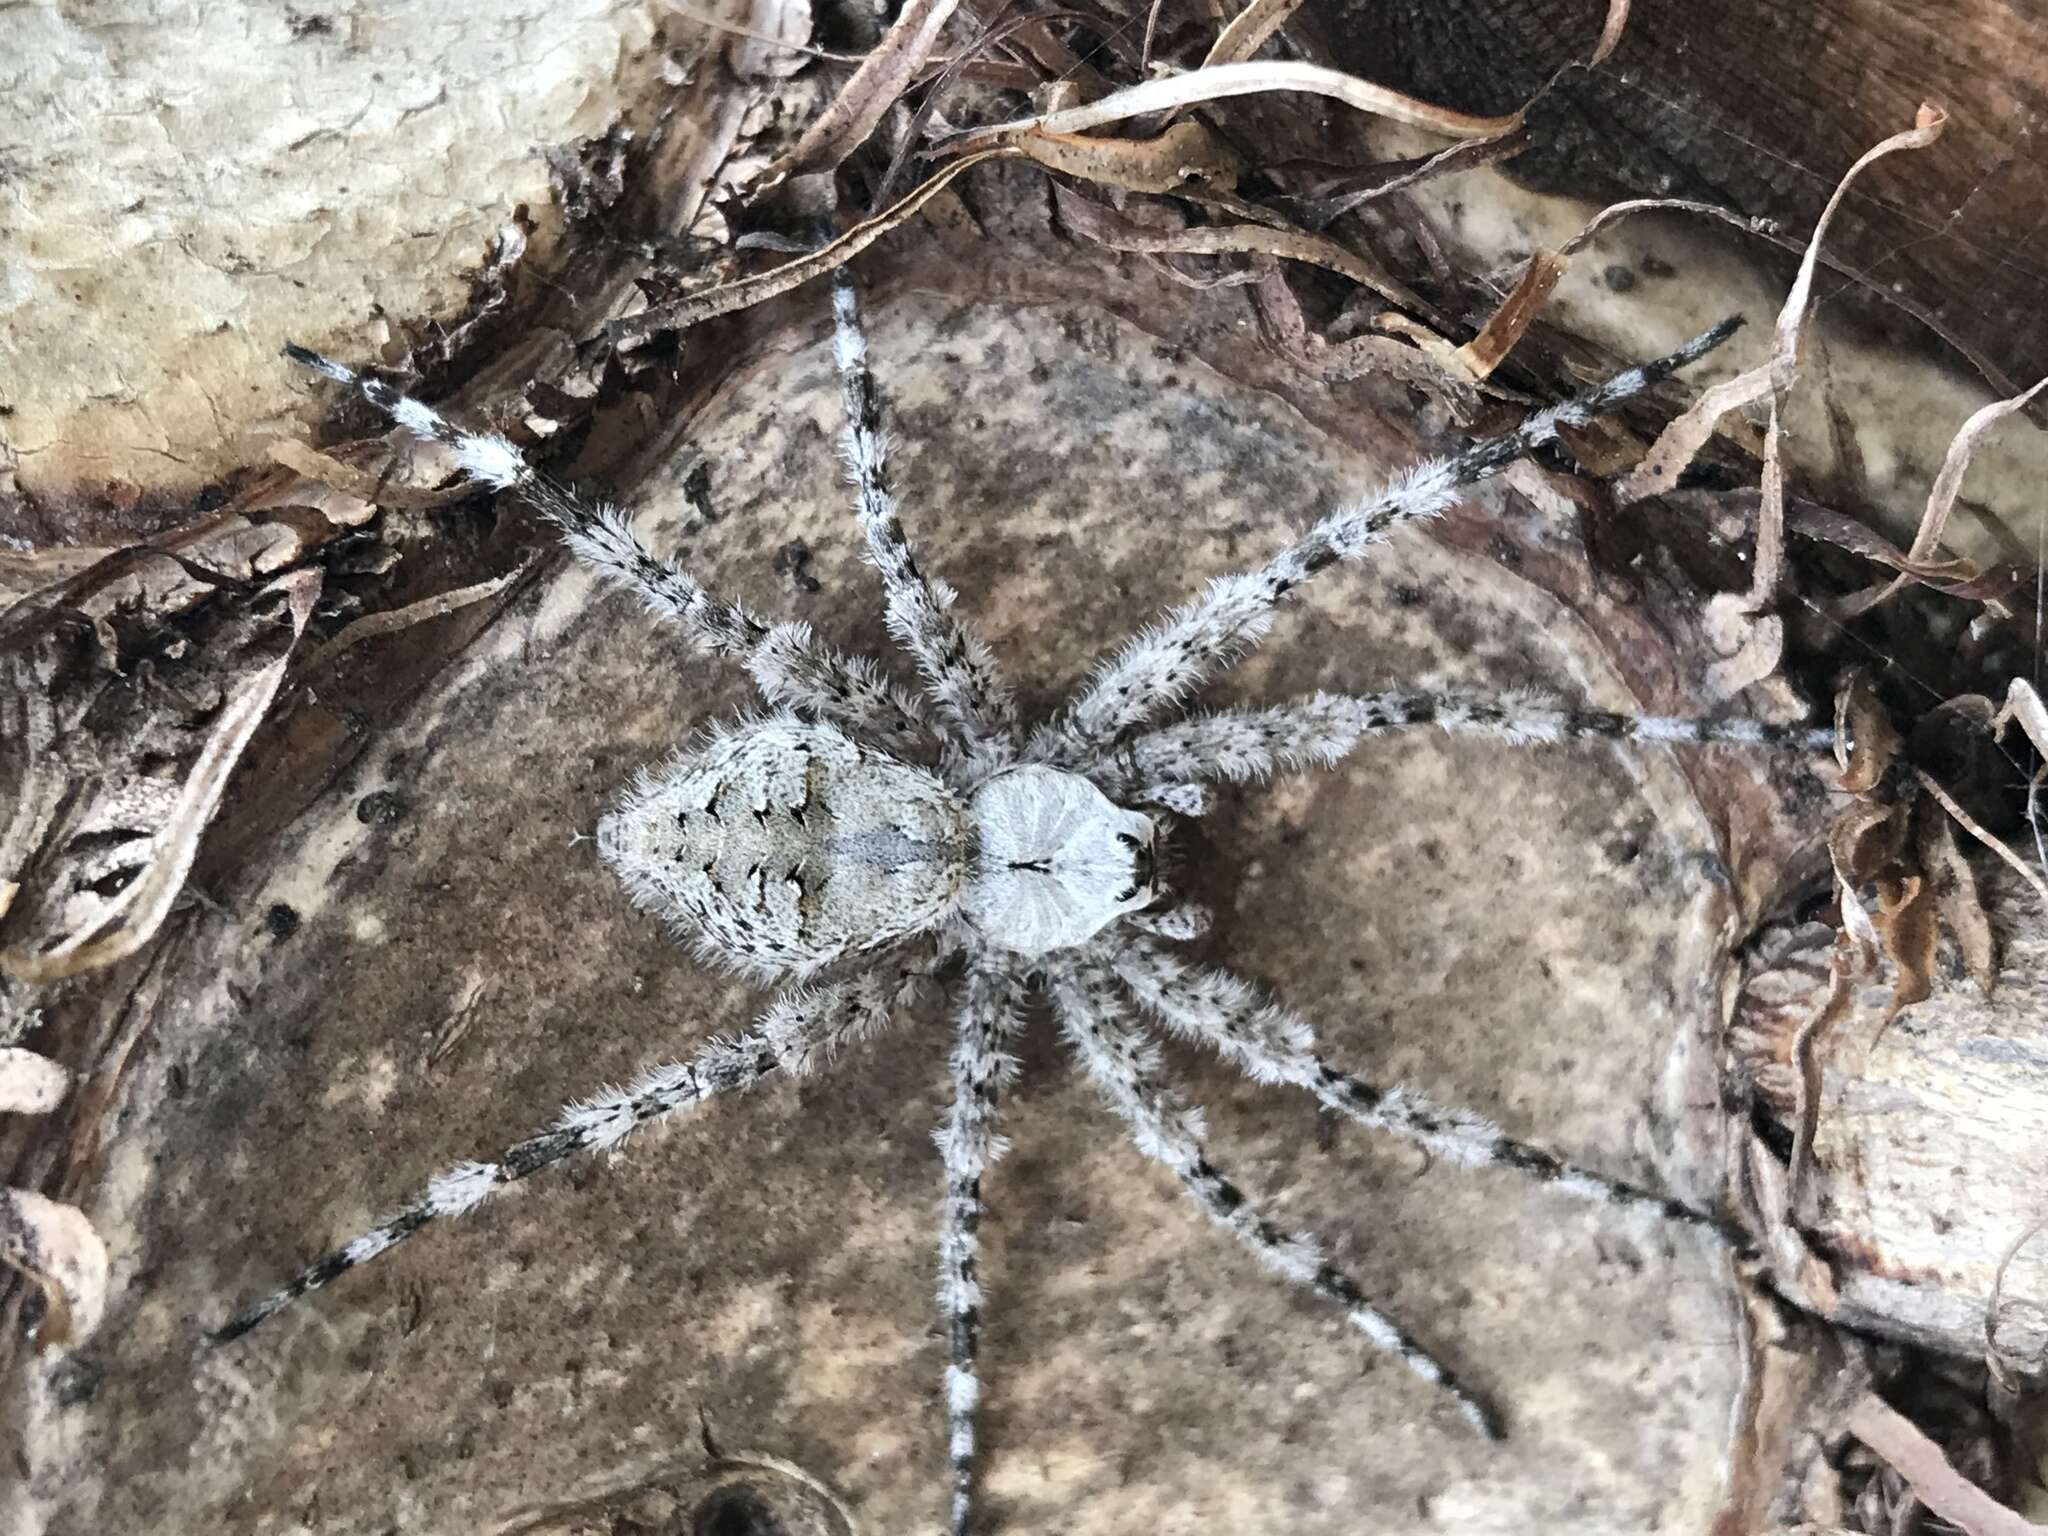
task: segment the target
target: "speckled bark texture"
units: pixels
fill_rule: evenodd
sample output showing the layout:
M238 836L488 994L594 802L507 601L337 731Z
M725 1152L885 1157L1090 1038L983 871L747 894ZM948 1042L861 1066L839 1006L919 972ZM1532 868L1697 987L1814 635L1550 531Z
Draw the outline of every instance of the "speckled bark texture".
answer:
M1808 1241L1835 1260L1840 1318L1966 1358L1986 1353L1994 1289L2004 1297L1996 1348L2025 1376L2048 1365L2048 1319L2037 1300L2048 1293L2048 1240L2039 1236L2048 1168L2048 1012L2044 1012L2044 915L2037 893L2000 868L1987 882L1987 900L1998 921L2000 967L1988 1000L1953 964L1937 994L1888 1021L1892 976L1881 972L1856 990L1853 1007L1817 1043L1822 1080L1814 1142L1819 1217L1806 1231ZM1798 1080L1792 1041L1825 1002L1833 932L1826 924L1775 924L1758 937L1729 1035L1734 1058L1780 1115L1793 1122Z
M0 73L0 172L12 214L0 239L9 278L0 290L0 400L7 408L0 474L34 499L188 496L247 459L294 403L290 382L268 365L278 334L320 334L379 310L408 319L455 315L494 236L523 205L547 216L551 199L544 149L601 132L637 82L625 62L645 55L659 10L635 0L493 6L491 26L466 25L452 14L431 26L414 5L373 3L330 6L26 5L10 8Z
M677 1530L762 1498L813 1502L787 1529L835 1529L814 1493L767 1469L715 1490L701 1438L784 1458L834 1488L865 1531L934 1529L943 1489L932 1278L945 1034L929 1021L847 1059L829 1079L763 1089L438 1229L225 1351L202 1350L196 1331L452 1163L538 1129L565 1098L746 1020L761 996L698 967L626 903L583 837L630 772L747 695L578 572L553 566L191 928L159 981L168 1000L89 1209L115 1252L115 1296L97 1344L31 1376L22 1528L53 1533ZM1016 1148L988 1180L987 1507L1005 1531L1697 1530L1716 1507L1740 1363L1725 1263L1695 1239L1544 1198L1511 1179L1427 1165L1194 1058L1173 1058L1213 1113L1218 1154L1293 1222L1320 1224L1373 1293L1506 1406L1512 1437L1493 1448L1319 1306L1283 1292L1128 1148L1038 1021L1005 1123ZM1369 746L1338 771L1237 794L1173 850L1185 882L1219 911L1212 949L1314 1015L1334 1056L1482 1110L1606 1169L1699 1195L1717 1152L1697 1142L1735 900L1728 848L1677 758L1659 752L1525 751L1420 734ZM1013 310L912 293L875 306L873 351L896 410L898 480L915 537L1040 706L1143 613L1271 547L1306 514L1389 467L1130 326L1083 309ZM1497 488L1448 525L1313 587L1224 692L1245 699L1430 676L1630 703L1607 646L1642 622L1588 587L1560 599L1520 576L1575 542L1570 520ZM829 441L837 410L820 317L748 355L646 495L643 527L724 590L872 651L885 643ZM1792 781L1793 769L1736 762L1730 779ZM701 451L709 501L682 495Z

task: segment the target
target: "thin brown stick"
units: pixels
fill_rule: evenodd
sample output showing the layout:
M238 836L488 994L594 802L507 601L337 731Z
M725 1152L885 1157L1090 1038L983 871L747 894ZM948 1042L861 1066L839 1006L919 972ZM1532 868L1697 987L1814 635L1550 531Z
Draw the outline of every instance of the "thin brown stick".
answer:
M1814 1154L1823 1084L1820 1044L1842 1022L1852 1002L1849 947L1838 944L1830 957L1830 986L1821 1008L1796 1031L1791 1047L1797 1085L1794 1109L1794 1144L1789 1168L1787 1204L1795 1220L1809 1221Z
M1140 57L1140 73L1149 75L1158 19L1163 0L1151 0L1144 31Z
M1249 60L1303 4L1306 0L1252 0L1249 4L1222 29L1203 62L1205 66Z
M368 639L403 630L494 596L524 575L530 567L530 561L502 575L465 587L437 594L396 609L370 614L351 622L311 654L305 664L305 671L312 671L335 656Z
M1874 1394L1866 1394L1850 1412L1847 1422L1848 1431L1874 1451L1906 1480L1930 1512L1971 1536L2048 1536L2048 1528L2027 1520L1957 1473L1941 1449L1918 1428Z
M1628 200L1610 205L1603 209L1576 234L1559 248L1558 255L1569 257L1580 251L1610 225L1635 214L1653 211L1681 212L1714 218L1752 235L1771 238L1779 232L1776 222L1766 218L1744 216L1715 204L1691 199L1653 198Z
M794 147L764 172L764 184L771 184L792 175L835 166L860 145L924 68L959 0L910 0L883 38L823 111L806 129Z
M1963 829L2004 860L2025 879L2041 899L2044 905L2048 907L2048 887L2041 875L2024 862L2012 848L1975 821L1933 777L1916 767L1913 772L1921 785Z
M1016 155L1014 149L998 148L952 161L897 203L862 222L817 251L754 276L706 289L611 322L606 331L619 350L627 351L662 332L679 330L716 316L750 308L836 269L920 210L957 177L973 167L996 158Z

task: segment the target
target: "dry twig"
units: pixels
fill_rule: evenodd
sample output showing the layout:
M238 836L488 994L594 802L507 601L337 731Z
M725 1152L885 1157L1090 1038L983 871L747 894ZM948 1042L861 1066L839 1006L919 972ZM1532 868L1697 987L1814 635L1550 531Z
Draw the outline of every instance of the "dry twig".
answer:
M2048 1528L2028 1521L1959 1474L1939 1447L1911 1422L1874 1394L1866 1394L1850 1412L1846 1428L1899 1473L1930 1511L1969 1536L2048 1536Z

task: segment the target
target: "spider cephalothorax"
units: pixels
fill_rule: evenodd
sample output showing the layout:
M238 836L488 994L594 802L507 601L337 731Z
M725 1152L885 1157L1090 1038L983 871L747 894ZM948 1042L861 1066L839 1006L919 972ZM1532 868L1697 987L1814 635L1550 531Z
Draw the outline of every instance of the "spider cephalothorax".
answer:
M1310 1237L1285 1232L1206 1155L1198 1113L1166 1085L1150 1025L1209 1046L1255 1079L1306 1089L1327 1109L1461 1163L1510 1167L1577 1196L1650 1211L1724 1241L1738 1240L1712 1216L1510 1138L1475 1116L1368 1083L1322 1058L1306 1021L1236 976L1181 959L1172 943L1199 935L1207 918L1161 885L1156 838L1170 817L1201 815L1212 783L1337 762L1365 736L1426 724L1544 743L1576 738L1824 748L1830 733L1740 720L1686 721L1411 688L1161 719L1264 634L1288 592L1410 522L1441 514L1469 484L1642 391L1719 343L1731 325L1454 457L1423 464L1382 491L1334 511L1259 568L1222 578L1117 649L1056 717L1026 732L986 649L951 613L952 593L917 568L888 487L879 406L849 283L835 290L837 352L848 412L845 450L869 558L881 573L889 627L921 671L915 696L795 623L773 624L710 595L688 572L647 552L617 509L587 505L533 471L505 438L466 432L384 384L294 347L293 359L359 389L407 429L440 440L478 482L525 495L587 563L684 627L701 650L740 661L776 712L722 729L644 779L601 824L599 846L640 905L670 921L708 957L782 989L753 1028L565 1109L554 1126L487 1161L463 1164L431 1180L422 1196L228 1322L215 1337L231 1338L437 1219L470 1211L495 1190L581 1150L614 1147L639 1126L775 1073L806 1074L903 1011L906 976L945 977L954 997L953 1108L937 1135L946 1177L939 1249L950 1358L945 1377L955 1533L970 1529L978 1388L980 1178L1002 1146L994 1131L998 1091L1018 1069L1011 1048L1028 994L1043 994L1076 1060L1149 1155L1276 1273L1335 1304L1354 1329L1443 1391L1477 1429L1499 1434L1495 1412L1368 1298Z

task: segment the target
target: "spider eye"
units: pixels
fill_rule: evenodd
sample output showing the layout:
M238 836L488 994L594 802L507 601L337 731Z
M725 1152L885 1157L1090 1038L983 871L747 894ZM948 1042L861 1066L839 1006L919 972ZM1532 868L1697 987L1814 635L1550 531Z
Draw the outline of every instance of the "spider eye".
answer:
M1136 850L1141 846L1137 838L1127 833L1121 833L1117 834L1117 840L1127 847Z

